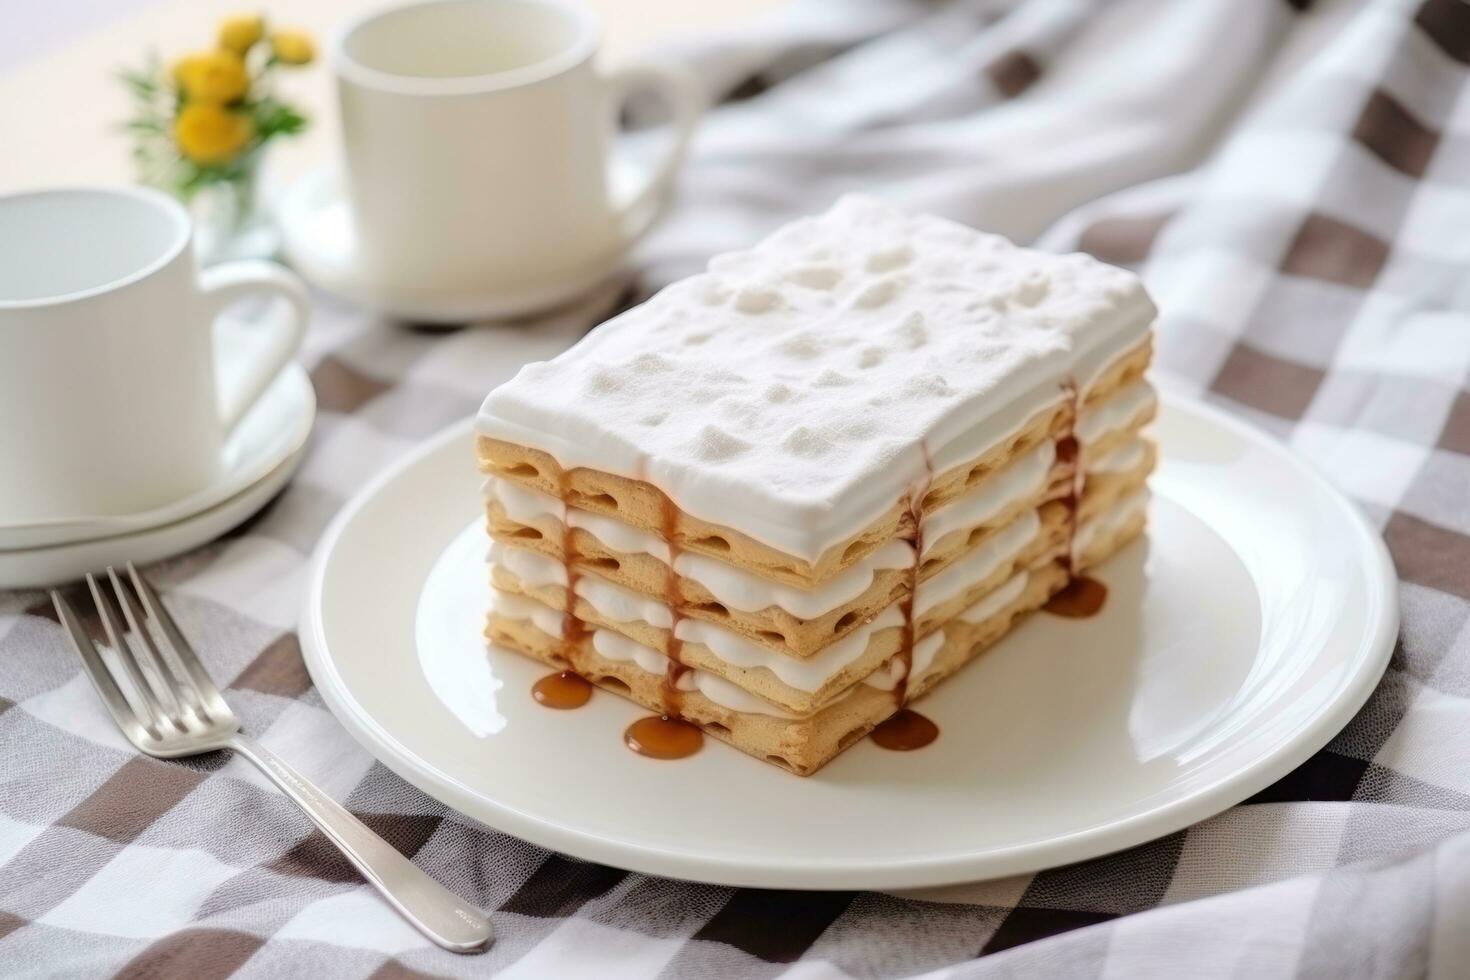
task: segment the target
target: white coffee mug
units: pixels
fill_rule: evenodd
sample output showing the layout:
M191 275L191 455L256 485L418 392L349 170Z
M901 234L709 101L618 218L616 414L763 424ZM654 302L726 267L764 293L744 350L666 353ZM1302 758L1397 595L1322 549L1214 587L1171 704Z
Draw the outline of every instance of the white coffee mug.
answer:
M179 203L156 191L134 188L77 188L0 196L0 525L137 513L172 502L208 485L219 475L224 439L299 348L308 317L308 295L296 276L268 262L235 262L199 271L193 248L191 219ZM248 357L221 364L214 349L213 324L224 306L257 292L285 297L290 313L261 326L259 341Z
M658 218L704 102L697 82L673 68L640 67L604 74L593 65L599 29L590 11L559 0L429 0L380 10L350 23L334 40L333 61L339 91L348 191L360 272L379 290L410 304L420 299L439 308L476 305L471 297L501 294L522 313L607 276L629 246ZM673 136L665 153L635 189L619 194L609 174L609 147L617 112L628 95L649 88L661 93L671 107Z

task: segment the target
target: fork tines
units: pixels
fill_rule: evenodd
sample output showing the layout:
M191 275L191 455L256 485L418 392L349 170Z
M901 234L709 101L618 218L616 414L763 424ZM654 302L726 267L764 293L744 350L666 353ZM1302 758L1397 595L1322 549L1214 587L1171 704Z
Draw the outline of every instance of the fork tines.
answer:
M65 597L53 589L51 596L59 617L96 688L119 726L136 742L139 727L153 739L164 739L229 715L218 692L166 608L132 564L128 562L125 578L108 566L104 581L90 573L85 578L105 634L106 648L98 647Z

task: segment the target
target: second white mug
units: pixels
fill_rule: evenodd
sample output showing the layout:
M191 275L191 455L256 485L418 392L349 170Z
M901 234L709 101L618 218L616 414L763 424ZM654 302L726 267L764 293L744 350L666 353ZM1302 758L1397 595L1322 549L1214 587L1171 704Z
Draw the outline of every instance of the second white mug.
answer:
M604 74L593 65L599 33L594 16L580 7L551 0L429 0L374 12L348 25L336 39L333 59L340 99L348 188L360 273L379 291L404 304L451 308L492 293L515 298L505 313L528 312L606 277L629 246L657 219L703 104L697 84L673 69L645 67ZM635 188L620 194L609 175L609 150L616 113L628 95L645 87L659 90L673 110L673 137L664 155Z

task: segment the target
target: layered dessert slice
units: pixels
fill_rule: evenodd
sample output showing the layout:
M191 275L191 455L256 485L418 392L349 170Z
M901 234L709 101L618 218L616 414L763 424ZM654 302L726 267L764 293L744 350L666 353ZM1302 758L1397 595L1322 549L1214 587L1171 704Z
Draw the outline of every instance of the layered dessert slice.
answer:
M798 774L807 775L950 675L1142 530L1155 448L1141 433L1157 402L1145 379L1154 310L1135 276L1082 255L1041 254L936 217L913 216L871 199L850 196L821 216L792 223L751 250L716 257L707 269L602 325L553 361L528 365L486 399L478 420L477 454L485 482L494 593L487 634L494 642L580 676Z

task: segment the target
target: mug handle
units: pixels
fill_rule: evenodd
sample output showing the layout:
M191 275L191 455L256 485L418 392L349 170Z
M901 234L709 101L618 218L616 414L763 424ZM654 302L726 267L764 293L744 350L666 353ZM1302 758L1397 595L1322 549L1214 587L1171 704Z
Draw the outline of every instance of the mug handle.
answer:
M269 335L252 354L252 361L228 391L221 387L220 407L221 423L226 433L231 432L279 373L291 360L303 342L310 310L309 296L301 280L283 267L271 262L250 260L230 262L204 269L200 275L201 289L210 305L212 322L229 305L252 294L271 293L287 299L290 309L288 315L268 325Z
M615 115L629 97L639 91L651 89L658 91L668 103L672 112L672 138L659 163L651 169L643 185L625 201L617 205L627 242L631 244L647 233L668 206L672 181L683 162L694 129L705 108L703 89L693 75L672 65L636 65L615 70L605 77L611 91L611 102Z

